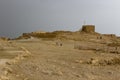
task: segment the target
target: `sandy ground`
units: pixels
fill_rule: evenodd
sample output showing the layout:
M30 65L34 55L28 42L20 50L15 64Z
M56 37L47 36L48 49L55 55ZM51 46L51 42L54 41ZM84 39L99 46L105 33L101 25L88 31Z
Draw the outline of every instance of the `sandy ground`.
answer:
M3 50L5 51L4 56L6 54L10 56L10 58L6 57L0 59L0 66L3 66L3 67L0 68L1 74L1 80L120 80L120 67L119 62L120 61L116 62L113 60L115 59L119 60L120 56L119 54L113 53L107 53L103 51L99 51L92 49L75 49L75 45L78 44L86 46L87 45L91 46L96 49L98 49L95 47L100 46L101 48L105 45L98 43L93 42L95 41L89 42L84 41L64 40L60 40L62 41L56 40L42 40L36 39L34 40L22 40L10 41L12 42L7 44L9 44L9 49L8 46ZM58 43L56 46L56 42L62 43L62 45L61 47ZM15 54L11 56L11 52ZM3 53L3 52L4 51L0 52Z

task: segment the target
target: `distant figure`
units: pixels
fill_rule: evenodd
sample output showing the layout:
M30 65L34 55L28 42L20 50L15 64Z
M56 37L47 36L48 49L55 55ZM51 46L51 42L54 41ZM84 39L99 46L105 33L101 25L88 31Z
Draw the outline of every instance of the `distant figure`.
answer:
M100 36L100 39L102 39L102 36Z
M118 47L115 47L116 52L118 49Z
M58 46L62 46L63 44L60 42L56 42L57 47Z
M56 45L59 46L58 42L56 42Z
M100 37L97 37L97 39L102 39L102 36L98 36Z
M99 39L98 36L97 39Z
M60 43L60 46L62 46L62 43Z

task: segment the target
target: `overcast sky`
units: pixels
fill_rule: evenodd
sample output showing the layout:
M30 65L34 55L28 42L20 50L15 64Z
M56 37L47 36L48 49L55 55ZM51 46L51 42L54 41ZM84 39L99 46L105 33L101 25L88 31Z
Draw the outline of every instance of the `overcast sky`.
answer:
M0 0L0 36L2 36L15 37L20 35L24 32L39 31L39 30L46 31L63 30L67 30L76 31L80 29L84 22L85 20L86 22L86 24L94 24L96 27L96 31L102 33L114 33L118 35L120 35L120 0Z

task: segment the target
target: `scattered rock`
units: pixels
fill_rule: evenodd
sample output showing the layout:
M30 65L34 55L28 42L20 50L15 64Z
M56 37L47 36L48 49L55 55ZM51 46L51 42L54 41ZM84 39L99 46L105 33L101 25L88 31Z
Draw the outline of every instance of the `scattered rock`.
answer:
M81 77L81 75L77 74L74 75L79 78Z
M90 63L94 65L97 64L98 64L99 60L96 58L91 58L91 59Z
M12 73L13 71L11 68L7 67L4 68L6 76L8 73Z
M20 77L21 76L17 74L16 77Z
M5 63L8 65L11 65L11 62L9 61Z
M25 78L24 80L29 80L29 78Z
M52 71L46 70L42 70L42 73L46 75L51 75L52 73Z
M61 71L57 71L59 72L52 72L53 76L54 75L62 76L63 74L63 72Z
M108 74L111 75L114 73L111 71L109 71Z
M0 76L0 79L3 80L10 80L8 77L4 76Z
M85 62L82 60L75 60L75 63L81 63L81 64Z

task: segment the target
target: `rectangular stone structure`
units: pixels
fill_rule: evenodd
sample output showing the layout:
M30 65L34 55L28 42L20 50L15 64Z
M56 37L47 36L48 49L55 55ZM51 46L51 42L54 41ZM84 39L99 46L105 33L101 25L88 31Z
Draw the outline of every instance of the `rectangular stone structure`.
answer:
M83 25L82 28L82 32L87 32L88 33L95 32L95 25Z

